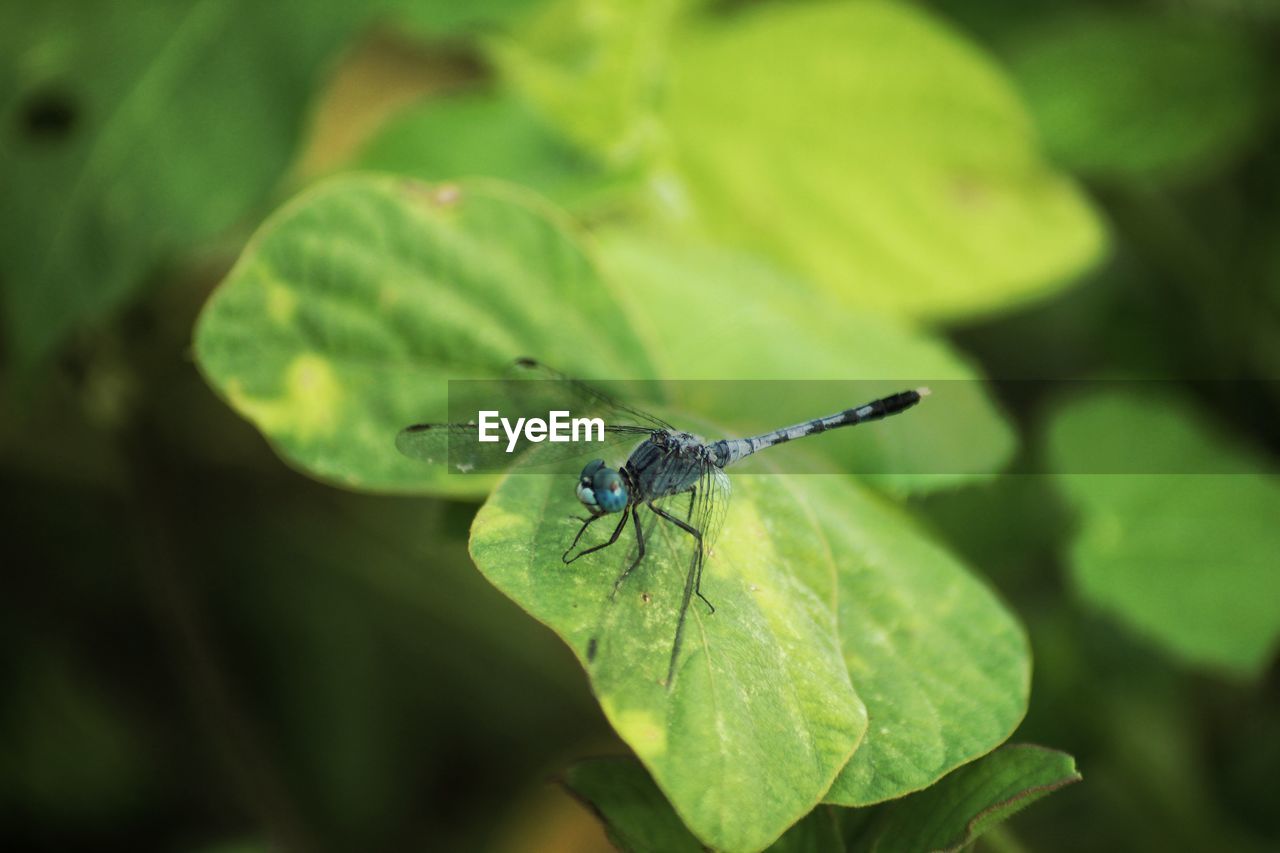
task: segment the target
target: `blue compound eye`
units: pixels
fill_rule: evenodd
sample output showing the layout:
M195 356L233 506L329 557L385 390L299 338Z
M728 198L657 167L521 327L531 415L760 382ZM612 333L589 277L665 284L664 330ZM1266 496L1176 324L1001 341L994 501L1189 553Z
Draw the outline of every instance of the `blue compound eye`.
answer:
M577 496L580 502L594 513L599 514L617 512L627 505L627 491L619 473L606 467L603 460L598 459L590 462L583 469L577 488Z
M614 470L602 467L595 474L593 480L593 491L596 502L601 509L606 512L618 512L626 506L628 498L626 489L620 474Z
M582 504L595 512L600 512L595 495L594 479L597 472L604 468L604 462L601 458L588 463L582 471L577 488L577 497Z

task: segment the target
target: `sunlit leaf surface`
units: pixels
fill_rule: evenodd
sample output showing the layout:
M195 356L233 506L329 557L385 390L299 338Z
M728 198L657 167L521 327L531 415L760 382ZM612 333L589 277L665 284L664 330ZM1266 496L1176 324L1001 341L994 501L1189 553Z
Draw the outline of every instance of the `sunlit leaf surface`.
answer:
M611 602L609 594L635 540L630 532L621 543L566 566L561 559L578 526L572 480L525 474L506 478L481 510L472 529L471 555L491 582L566 640L584 664L606 716L651 772L685 822L705 843L730 849L762 848L817 804L862 737L867 715L848 678L837 637L835 563L815 522L803 483L776 476L740 477L728 519L704 573L702 590L717 609L713 615L694 599L674 682L664 687L690 551L688 536L644 512L651 552ZM590 541L604 541L605 530Z
M388 21L409 33L427 38L457 37L471 33L481 33L497 28L517 26L544 0L468 0L462 3L451 0L378 0Z
M542 4L518 32L501 34L488 40L489 55L512 89L536 104L567 136L616 166L635 163L650 155L659 134L653 114L665 64L669 26L681 3L677 0L652 0L639 4L621 0L551 0Z
M1097 259L1104 245L1103 228L1071 179L1047 167L1037 150L1031 125L1010 84L980 50L912 4L874 1L854 3L761 4L688 25L676 45L664 103L674 165L695 215L716 235L741 245L765 248L851 305L935 318L967 315L1021 302L1059 289ZM767 60L768 73L746 73Z
M694 599L673 683L665 685L691 546L688 536L644 511L650 553L613 602L608 595L634 546L630 530L616 546L566 566L561 560L581 513L571 476L508 476L473 525L472 556L491 582L566 640L584 664L607 717L645 763L698 838L733 849L766 845L827 795L841 803L871 803L919 788L1005 739L1025 709L1028 674L1026 643L1017 624L989 592L902 516L840 476L737 475L728 521L707 564L703 590L718 609L714 615ZM633 376L649 368L642 339L627 325L631 310L652 324L661 314L620 302L554 214L521 192L495 184L429 185L405 179L359 177L334 180L293 202L268 223L206 308L197 333L196 354L209 380L295 464L313 475L368 490L486 489L490 479L452 476L394 453L392 438L407 422L444 418L445 379L503 369L512 354L534 353L584 373ZM940 346L890 323L865 322L860 344L841 344L835 328L828 333L836 373L859 363L892 376L927 368L962 376L967 369ZM737 278L706 260L707 277L685 273L685 313L656 347L673 370L694 365L706 340L676 332L701 313L714 329L716 296L731 303ZM786 370L769 362L789 326L742 326L745 369ZM752 290L775 280L748 265L747 301L763 298ZM929 402L945 420L967 417L942 394ZM967 416L1003 429L985 400ZM859 428L873 448L877 428L909 422L911 415ZM610 522L600 522L585 541L604 542ZM697 369L730 368L723 355ZM825 401L832 411L855 401Z
M565 639L583 662L606 714L698 837L714 846L750 850L768 843L821 799L861 736L867 720L858 697L865 691L873 726L828 796L841 803L873 802L924 786L960 763L988 751L1006 737L1025 710L1028 676L1027 645L1014 619L946 553L927 543L909 521L838 477L735 476L732 509L704 576L703 589L718 609L710 616L695 603L673 688L663 687L687 562L687 548L676 530L666 534L612 603L609 592L630 551L630 533L621 543L566 567L559 558L575 532L573 482L522 474L505 479L478 516L472 532L472 556L492 582Z
M899 511L835 478L806 477L813 508L837 566L841 642L849 676L866 705L870 721L866 738L827 795L827 801L847 805L862 805L896 797L924 787L957 766L991 750L1010 735L1026 711L1030 687L1030 650L1021 626L986 585L971 576L956 559L922 535Z
M900 491L921 491L953 485L1000 470L1012 455L1016 436L998 413L977 369L945 343L879 313L845 310L826 293L752 255L619 230L604 231L598 242L603 267L664 378L696 380L781 380L780 391L771 394L768 381L757 384L673 383L670 396L680 405L739 434L753 434L865 402L835 397L836 384L803 380L896 380L880 387L889 392L929 384L936 395L904 417L834 433L804 443L803 452L824 454L835 471L877 471L876 485Z
M371 140L358 159L362 167L434 181L481 176L509 180L529 187L566 206L600 186L604 179L602 170L585 154L568 143L514 95L477 91L429 100L397 116Z
M286 459L311 474L343 485L375 490L483 494L492 483L485 478L449 475L442 466L428 466L400 456L393 445L397 432L408 424L447 418L447 380L498 375L518 356L533 354L568 371L638 378L649 376L647 359L599 277L555 215L534 198L514 188L487 184L431 185L390 177L352 177L334 180L301 197L271 218L207 305L196 331L196 356L205 375L230 404L262 430Z

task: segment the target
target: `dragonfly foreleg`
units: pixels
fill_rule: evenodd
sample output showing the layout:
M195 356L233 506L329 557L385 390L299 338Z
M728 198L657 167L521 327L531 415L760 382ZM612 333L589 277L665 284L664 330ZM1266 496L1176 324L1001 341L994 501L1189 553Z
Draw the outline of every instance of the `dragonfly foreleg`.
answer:
M574 519L583 522L577 534L574 538L571 544L566 550L562 556L562 561L567 564L571 562L568 555L572 552L590 525L596 520L602 517L601 515L593 515L586 518L571 516Z
M627 521L628 515L633 508L629 505L623 508L620 520L608 541L588 548L571 557L569 555L591 522L603 516L596 516L584 523L570 548L562 556L562 560L565 564L569 564L583 556L613 545L618 539Z

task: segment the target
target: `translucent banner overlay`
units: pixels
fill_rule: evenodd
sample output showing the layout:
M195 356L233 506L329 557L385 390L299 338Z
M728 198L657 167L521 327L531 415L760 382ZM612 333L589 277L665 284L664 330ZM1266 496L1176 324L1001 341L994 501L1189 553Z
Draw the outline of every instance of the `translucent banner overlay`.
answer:
M767 436L728 466L733 473L900 475L975 475L996 473L1008 463L1020 440L1029 442L1031 455L1044 455L1052 412L1077 402L1094 401L1095 420L1074 431L1070 451L1054 471L1069 474L1253 474L1266 465L1266 456L1240 438L1219 432L1215 400L1280 400L1280 382L1215 383L1203 400L1189 398L1185 383L1149 380L1002 381L999 394L1043 401L1038 418L1017 431L1003 413L995 385L985 382L921 377L897 380L727 380L582 382L552 379L457 380L449 382L447 418L408 429L396 441L404 453L430 464L446 464L453 475L577 472L593 458L619 468L640 444L663 432L694 434L713 453L724 454L727 446L717 441ZM1163 433L1185 429L1185 423L1125 416L1147 405L1166 415L1171 399L1196 429L1214 431L1215 452L1198 453ZM1123 400L1114 416L1108 414L1108 401ZM795 426L782 441L776 431ZM889 398L889 413L875 403ZM729 442L740 453L746 446Z

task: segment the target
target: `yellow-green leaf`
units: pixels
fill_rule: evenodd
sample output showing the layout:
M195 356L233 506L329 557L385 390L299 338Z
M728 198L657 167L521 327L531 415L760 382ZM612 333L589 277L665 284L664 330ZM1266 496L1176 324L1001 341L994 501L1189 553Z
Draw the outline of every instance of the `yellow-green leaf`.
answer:
M687 536L645 514L649 554L612 602L609 593L634 546L631 531L616 545L566 566L560 556L575 535L573 480L524 473L505 478L478 515L472 531L471 554L491 582L562 637L581 659L608 719L643 762L686 825L704 842L718 848L752 850L766 846L825 796L841 803L869 803L919 788L1004 741L1025 711L1029 677L1028 649L1020 627L990 592L942 550L928 543L908 519L839 476L733 475L734 494L726 524L708 561L702 588L717 609L713 615L694 599L673 685L663 688L689 559Z
M665 685L690 554L690 537L643 510L649 554L612 601L609 595L635 541L629 528L625 541L566 566L560 558L578 529L573 479L524 473L506 477L479 512L472 529L471 552L479 568L499 589L556 632L570 645L586 668L605 715L646 766L689 828L706 844L734 851L765 847L818 803L864 734L867 715L845 671L836 628L836 570L800 478L761 476L737 478L729 517L703 573L702 590L717 610L712 614L695 598L691 605L673 681ZM605 541L607 529L585 541Z
M196 330L196 357L206 377L233 407L263 431L285 459L313 475L343 486L379 491L484 494L493 481L475 476L455 476L400 456L393 444L398 431L411 423L447 419L447 380L499 375L517 356L532 354L571 371L640 378L650 376L647 358L601 279L556 214L531 194L497 183L431 185L393 177L359 176L334 179L297 199L268 220L206 307Z
M1030 649L1022 626L985 584L969 574L957 559L915 530L901 512L887 503L851 488L836 478L810 477L814 513L828 542L837 567L841 643L850 678L867 707L870 720L866 738L827 795L827 801L844 805L863 805L897 797L928 785L958 766L990 751L1009 737L1025 713L1030 691Z
M1017 437L998 412L978 371L944 342L879 313L847 311L828 294L748 253L691 244L669 235L664 239L616 229L602 233L598 242L603 267L663 377L690 380L752 379L759 383L709 382L671 383L671 400L739 435L754 434L862 403L863 399L842 398L844 383L822 380L867 380L887 393L930 384L935 394L907 417L833 433L805 445L804 452L823 453L835 471L874 471L876 485L895 491L924 491L951 486L999 471L1013 454ZM785 406L768 380L777 380Z
M1037 147L1032 125L1007 79L980 49L914 4L870 0L854 3L823 2L766 4L693 22L677 42L664 95L674 165L695 216L714 234L733 243L763 247L851 305L937 318L958 317L1010 306L1061 289L1099 257L1105 241L1102 225L1071 179L1046 165ZM768 73L745 73L767 61Z

